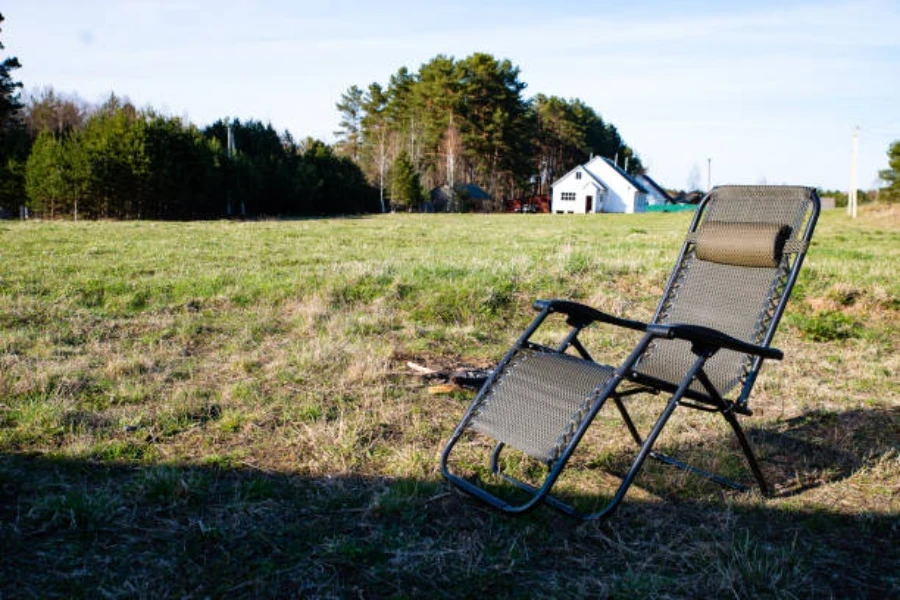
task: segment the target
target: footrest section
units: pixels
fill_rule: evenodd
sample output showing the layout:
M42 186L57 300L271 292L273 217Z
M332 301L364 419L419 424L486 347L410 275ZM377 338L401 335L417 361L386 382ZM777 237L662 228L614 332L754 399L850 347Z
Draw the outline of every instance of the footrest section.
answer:
M548 464L555 460L588 411L594 399L594 391L605 383L613 374L613 368L568 355L552 352L540 352L522 349L509 363L483 398L470 423L471 428L521 451Z

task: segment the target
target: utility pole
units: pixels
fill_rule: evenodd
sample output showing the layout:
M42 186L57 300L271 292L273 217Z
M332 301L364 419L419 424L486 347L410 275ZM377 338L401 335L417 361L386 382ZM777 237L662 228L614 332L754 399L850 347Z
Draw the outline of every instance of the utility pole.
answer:
M234 139L233 126L230 119L226 121L227 130L226 153L228 159L229 173L232 172L232 160L234 152ZM226 213L229 218L232 214L231 187L231 183L230 179L227 183L227 200Z
M855 219L857 216L857 168L858 142L858 136L859 128L857 125L854 129L852 139L852 153L850 179L850 188L848 192L848 215Z
M379 161L379 195L381 208L381 212L385 214L386 210L384 195L385 161L385 132L383 123L380 127Z
M711 157L708 157L707 162L708 160L708 176L707 187L707 191L711 191Z

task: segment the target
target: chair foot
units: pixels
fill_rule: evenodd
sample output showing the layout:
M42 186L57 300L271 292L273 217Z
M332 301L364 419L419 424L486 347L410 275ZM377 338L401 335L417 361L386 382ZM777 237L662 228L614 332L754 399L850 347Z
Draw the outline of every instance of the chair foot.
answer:
M543 502L557 510L569 516L583 519L585 515L570 505L548 493L543 498ZM496 475L502 478L509 483L517 488L532 494L537 494L540 492L539 488L533 486L520 480L506 474L499 470Z

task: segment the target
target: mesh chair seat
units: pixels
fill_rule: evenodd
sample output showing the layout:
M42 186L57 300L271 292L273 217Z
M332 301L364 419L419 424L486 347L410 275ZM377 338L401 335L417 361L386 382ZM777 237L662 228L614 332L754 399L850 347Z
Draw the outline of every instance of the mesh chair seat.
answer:
M552 463L569 440L594 399L594 391L605 383L613 374L613 368L567 355L523 350L511 360L479 407L473 418L472 428L507 444L545 463Z
M779 272L786 274L787 269L725 265L701 260L689 254L682 268L684 275L677 289L671 294L672 300L659 322L666 323L685 323L709 327L750 343L757 344L761 342L767 322L773 308L770 289ZM690 343L682 340L656 340L638 365L638 371L674 384L680 381L693 359ZM729 350L722 350L708 362L705 370L719 393L725 395L740 383L751 360L748 355ZM692 386L693 390L702 392L703 388L696 381Z

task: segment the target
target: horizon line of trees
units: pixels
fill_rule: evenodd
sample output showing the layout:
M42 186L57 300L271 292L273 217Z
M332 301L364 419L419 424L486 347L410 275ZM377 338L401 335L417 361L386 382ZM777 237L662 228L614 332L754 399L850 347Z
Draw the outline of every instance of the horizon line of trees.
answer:
M202 129L175 117L164 116L151 108L140 110L114 94L97 107L73 97L57 94L51 87L31 95L23 102L20 83L13 78L13 72L22 66L14 56L0 60L0 214L15 215L23 205L43 217L191 219L198 218L357 214L381 210L376 189L369 185L359 167L349 158L337 155L332 147L311 137L297 144L287 131L280 135L270 125L258 121L220 120ZM229 150L229 128L233 142Z
M496 200L490 208L501 209L501 200L547 193L552 182L594 154L614 159L632 175L645 170L637 153L623 141L616 127L581 100L538 94L528 100L522 96L527 84L519 79L520 69L509 61L478 52L459 60L441 54L421 65L415 74L404 66L390 77L386 86L374 81L365 90L354 84L342 94L336 106L341 116L337 150L361 166L369 182L396 206L409 208L425 198L425 190L445 184L478 184ZM409 166L421 183L417 194L397 184L409 181Z
M140 110L114 94L96 108L48 88L24 102L7 132L18 150L9 157L0 188L0 206L13 213L23 204L36 214L48 218L194 219L201 218L354 214L379 211L377 191L367 183L361 170L350 159L337 155L329 145L311 138L297 144L287 132L279 135L271 125L257 121L219 120L201 130L193 124L146 109ZM228 126L232 129L235 151L228 153Z
M342 130L334 147L310 138L297 145L287 131L279 135L270 125L255 121L230 123L237 152L228 153L228 120L220 120L202 129L149 108L141 110L114 94L98 107L47 88L22 101L10 76L3 97L11 103L4 120L3 163L0 178L0 207L14 213L23 204L36 214L50 218L150 218L173 219L341 214L417 208L427 199L427 189L446 183L479 183L496 201L489 205L469 206L462 197L453 209L503 210L503 199L548 193L552 181L595 154L614 158L632 174L643 170L640 158L622 140L616 129L582 101L541 95L525 101L518 67L479 52L461 61L439 55L413 74L403 66L384 89L374 82L365 93L354 85L338 102Z
M26 108L25 126L36 135L24 168L24 185L31 210L50 219L70 214L73 218L178 219L234 217L329 215L378 211L376 194L354 162L337 155L324 143L310 138L298 145L287 132L280 135L270 126L257 121L219 120L202 130L178 118L161 115L150 109L141 110L113 95L98 108L83 110L50 91L32 100ZM235 151L228 152L228 127L232 129Z

